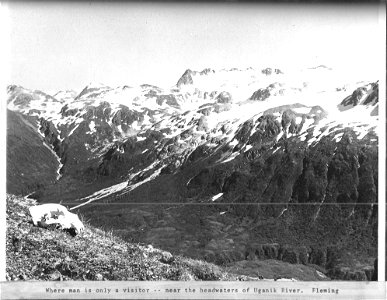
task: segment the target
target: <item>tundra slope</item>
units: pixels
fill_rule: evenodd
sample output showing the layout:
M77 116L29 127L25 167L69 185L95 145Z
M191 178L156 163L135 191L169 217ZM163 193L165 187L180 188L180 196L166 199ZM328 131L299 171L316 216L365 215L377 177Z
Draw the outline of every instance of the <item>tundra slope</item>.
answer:
M61 162L61 176L56 184L37 191L34 196L42 201L67 201L91 217L96 224L113 228L123 236L132 239L150 242L193 257L202 257L220 264L229 264L231 268L246 260L277 259L291 262L320 265L331 278L358 279L371 279L368 270L376 256L377 195L377 164L378 82L341 82L332 70L322 67L304 70L298 74L267 68L262 70L246 69L187 71L169 91L153 86L125 87L87 86L75 99L64 98L54 101L50 96L10 86L9 108L36 118L37 128L54 148ZM105 206L101 215L101 205L107 201L116 204Z
M79 235L74 237L60 230L52 230L33 226L28 211L37 204L35 200L28 199L8 194L7 199L6 279L14 281L23 280L48 280L52 281L73 280L211 280L259 280L259 279L227 273L224 269L208 263L178 256L173 256L168 252L148 246L126 242L108 232L93 227L87 223L84 231ZM313 269L304 267L304 271L313 274Z

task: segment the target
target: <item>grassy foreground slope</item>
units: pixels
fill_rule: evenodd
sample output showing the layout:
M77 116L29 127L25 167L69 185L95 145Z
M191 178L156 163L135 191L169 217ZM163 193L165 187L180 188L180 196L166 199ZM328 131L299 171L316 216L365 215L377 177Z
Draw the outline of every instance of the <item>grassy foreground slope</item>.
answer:
M7 280L259 280L255 278L231 274L214 264L173 255L169 252L138 244L125 242L112 234L93 227L85 222L85 231L78 236L74 237L64 231L52 229L52 230L33 226L28 210L29 206L37 204L34 200L27 199L7 194L6 273Z
M293 278L297 280L330 280L315 269L309 266L298 264L290 264L285 262L272 260L264 260L257 262L245 261L254 271L244 272L245 266L220 266L200 260L188 258L155 248L149 245L127 242L109 232L93 227L84 219L85 231L79 235L74 237L64 231L56 229L47 229L33 226L28 210L30 206L38 204L34 200L7 194L7 204L6 219L7 223L6 244L6 276L7 280L118 280L221 280L233 281L256 280L270 280L284 278Z

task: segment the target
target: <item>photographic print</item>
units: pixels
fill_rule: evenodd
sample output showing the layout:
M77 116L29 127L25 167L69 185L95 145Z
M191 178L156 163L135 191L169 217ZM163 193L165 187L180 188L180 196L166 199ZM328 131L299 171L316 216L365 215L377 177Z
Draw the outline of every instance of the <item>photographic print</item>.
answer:
M11 68L7 89L6 172L6 280L10 282L51 281L168 281L191 282L203 281L296 282L377 281L378 251L378 196L379 164L380 125L386 111L379 111L380 93L379 5L335 4L320 5L252 3L86 2L6 2L10 21ZM334 287L321 293L336 294ZM215 296L203 292L200 297Z

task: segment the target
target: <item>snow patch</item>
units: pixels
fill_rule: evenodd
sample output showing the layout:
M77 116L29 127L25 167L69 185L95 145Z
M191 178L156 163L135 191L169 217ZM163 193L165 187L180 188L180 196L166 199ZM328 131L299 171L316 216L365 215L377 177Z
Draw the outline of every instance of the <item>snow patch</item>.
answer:
M221 164L229 162L235 159L239 154L238 152L235 152L233 153L226 159L220 162L221 163L223 163Z
M305 132L309 127L310 129L310 126L314 123L314 119L312 118L305 118L304 124L303 125L300 131L300 133L301 133Z
M222 198L223 193L220 193L212 197L211 201L214 201L220 198L221 196Z
M74 127L70 132L68 135L68 137L72 135L74 132L79 126L79 124L78 124L75 126Z
M338 133L340 134L335 135L333 139L334 139L337 144L342 138L344 134L342 133Z
M359 140L362 140L368 132L372 129L374 129L374 126L370 125L368 126L357 126L353 128L357 136L358 141Z
M307 132L304 132L303 134L299 136L299 137L301 141L305 141L306 140Z
M235 146L239 143L237 139L233 139L230 143L229 141L229 145L231 146Z
M249 150L254 146L251 145L246 145L245 148L244 152L245 152Z
M95 131L95 122L93 121L91 121L89 125L90 133L94 133Z
M277 135L276 140L277 143L283 135L283 131L282 131Z
M138 121L134 121L131 125L132 128L136 130L141 130L141 126L139 125Z

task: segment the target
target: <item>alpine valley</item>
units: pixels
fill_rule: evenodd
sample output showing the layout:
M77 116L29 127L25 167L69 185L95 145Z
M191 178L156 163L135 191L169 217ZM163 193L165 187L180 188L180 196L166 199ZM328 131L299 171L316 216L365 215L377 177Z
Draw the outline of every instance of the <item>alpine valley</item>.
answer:
M217 264L234 274L267 278L292 278L299 280L376 280L378 187L378 81L374 78L351 78L323 65L300 70L268 68L186 70L169 90L152 85L110 87L102 84L89 84L81 92L61 91L52 95L14 85L8 87L7 148L7 192L36 199L42 203L62 203L83 216L94 226L110 230L128 242L138 242L167 250L176 255L181 255ZM312 271L314 275L305 275L304 268Z

